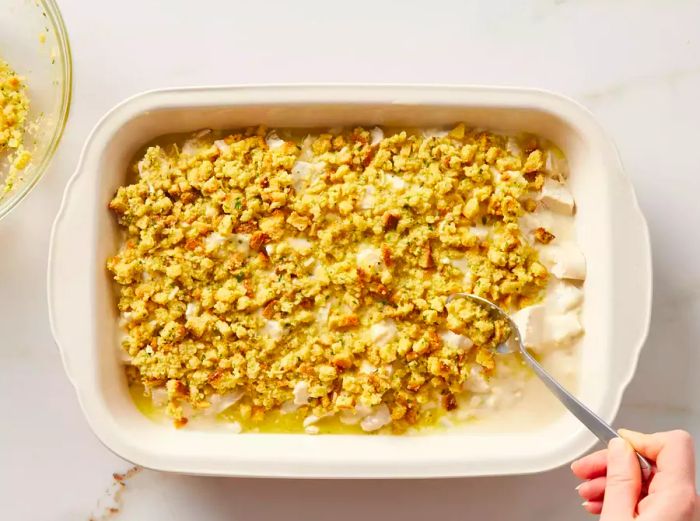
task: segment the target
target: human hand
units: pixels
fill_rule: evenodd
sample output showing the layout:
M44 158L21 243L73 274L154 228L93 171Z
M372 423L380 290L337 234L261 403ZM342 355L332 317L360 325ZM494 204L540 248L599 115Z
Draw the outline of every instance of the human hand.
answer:
M620 434L624 439L613 439L606 449L588 455L574 462L571 466L573 473L584 481L577 489L580 496L586 500L583 505L588 512L601 515L600 521L700 521L700 500L696 494L695 483L695 465L693 440L687 432L678 430L651 434L646 434L620 429ZM648 483L642 483L641 473L635 450L655 463L656 467Z

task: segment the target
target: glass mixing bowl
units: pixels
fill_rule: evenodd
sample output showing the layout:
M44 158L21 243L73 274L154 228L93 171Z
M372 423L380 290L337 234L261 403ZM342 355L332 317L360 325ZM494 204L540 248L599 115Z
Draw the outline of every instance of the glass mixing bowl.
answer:
M24 142L25 149L31 153L31 162L22 171L9 192L0 196L0 219L9 213L29 192L37 183L48 167L60 140L68 117L71 97L72 75L71 54L66 29L57 5L53 0L0 0L0 59L6 61L14 71L26 80L30 107ZM6 162L0 162L0 194L4 187L9 168Z

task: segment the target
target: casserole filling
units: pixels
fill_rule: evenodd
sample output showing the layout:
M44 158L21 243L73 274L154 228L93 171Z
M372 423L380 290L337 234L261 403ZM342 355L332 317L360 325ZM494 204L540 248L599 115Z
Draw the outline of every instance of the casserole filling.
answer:
M164 410L177 426L221 424L232 429L295 432L402 432L479 417L509 406L521 397L528 375L515 356L493 354L505 335L503 327L461 299L445 306L450 293L468 292L483 296L513 312L527 345L541 357L557 359L571 371L573 343L583 331L579 318L586 263L573 237L574 201L566 186L566 162L559 149L536 137L497 134L459 124L450 130L359 128L304 132L253 128L236 132L202 131L186 139L166 138L145 150L134 166L134 182L119 188L109 206L126 234L118 252L106 262L116 284L124 335L121 344L135 397L144 409Z

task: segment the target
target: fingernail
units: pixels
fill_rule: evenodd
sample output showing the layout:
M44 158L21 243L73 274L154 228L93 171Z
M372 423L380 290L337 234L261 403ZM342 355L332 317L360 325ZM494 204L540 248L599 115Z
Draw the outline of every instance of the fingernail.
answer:
M575 487L575 491L579 491L580 489L584 484L585 483L581 483Z
M608 446L609 450L618 452L623 450L627 447L627 442L622 438L614 438L612 439L611 439Z
M581 506L585 508L589 505L589 501L585 501L581 503Z

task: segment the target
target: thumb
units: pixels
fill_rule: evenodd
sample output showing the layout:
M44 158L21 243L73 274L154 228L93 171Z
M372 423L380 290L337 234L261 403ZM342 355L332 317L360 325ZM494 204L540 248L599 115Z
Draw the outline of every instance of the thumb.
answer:
M615 438L610 441L608 447L608 461L605 493L601 517L601 521L625 521L633 519L641 490L641 474L639 464L634 451L629 443L621 438Z

